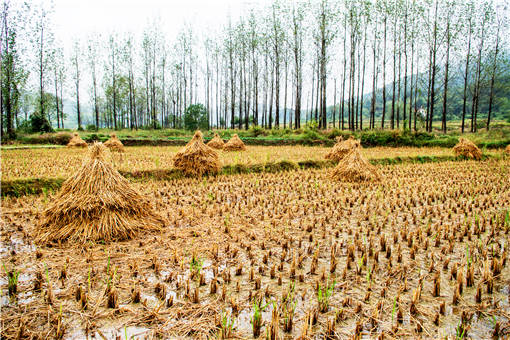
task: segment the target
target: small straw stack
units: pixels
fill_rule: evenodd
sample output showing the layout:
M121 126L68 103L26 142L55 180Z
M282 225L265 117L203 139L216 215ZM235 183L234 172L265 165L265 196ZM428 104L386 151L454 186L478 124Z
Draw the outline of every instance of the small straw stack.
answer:
M104 145L112 151L120 152L124 152L125 151L124 147L122 143L118 138L115 133L112 133L110 139L105 142Z
M355 139L351 135L348 140L343 140L341 136L337 140L337 142L329 152L325 156L325 158L337 162L341 160L352 150L360 147L360 141Z
M246 146L238 136L237 134L234 134L232 138L225 144L223 150L228 151L242 151L246 150Z
M219 133L215 133L213 139L212 139L207 143L207 147L208 146L215 149L223 149L223 148L225 144L221 137L217 134Z
M331 174L332 178L346 182L353 182L376 181L381 179L376 167L371 164L361 155L360 150L362 148L354 148L343 158L333 170Z
M480 149L472 142L471 141L461 137L459 140L459 143L455 145L453 149L456 156L462 156L473 159L478 160L482 159L482 153Z
M84 243L90 241L97 241L102 240L107 242L134 238L140 231L159 231L164 225L162 218L154 212L149 201L133 188L127 179L122 176L105 159L106 147L101 143L96 143L89 148L89 156L78 171L66 181L50 205L43 213L41 224L36 226L36 237L38 242L45 243L64 241Z
M218 155L212 148L204 144L202 132L197 130L189 143L175 155L173 159L174 167L180 170L186 175L199 177L205 174L213 174L217 173L221 170L221 166Z
M87 147L88 145L78 134L77 132L73 133L73 136L69 142L68 141L67 147Z

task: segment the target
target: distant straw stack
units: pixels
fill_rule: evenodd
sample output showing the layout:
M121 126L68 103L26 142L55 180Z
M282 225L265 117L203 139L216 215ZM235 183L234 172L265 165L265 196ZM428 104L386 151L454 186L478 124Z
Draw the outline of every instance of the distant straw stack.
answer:
M67 147L87 147L88 145L78 134L77 132L73 133L73 136L69 142L68 141Z
M246 146L238 136L239 135L235 134L234 135L224 146L223 150L228 151L242 151L246 150Z
M131 186L128 180L118 173L109 162L105 160L106 147L101 143L96 143L89 148L89 157L83 163L80 169L71 177L65 181L57 195L43 214L41 223L36 226L36 235L38 242L44 243L64 241L84 243L90 241L109 241L130 239L136 236L140 231L159 231L165 223L153 210L149 201Z
M215 133L213 138L207 143L207 146L217 149L223 149L223 148L225 144L221 137L217 134L219 133Z
M462 156L473 159L478 160L482 159L482 153L480 149L472 142L471 141L461 137L458 144L454 146L453 150L456 156Z
M203 136L201 131L197 130L189 143L173 157L174 167L180 170L187 175L200 177L204 174L213 174L217 173L221 170L221 166L218 155L215 151L203 142Z
M331 176L335 179L347 182L354 182L375 181L380 179L380 176L375 166L369 163L360 153L360 148L354 148L344 157L332 171Z
M104 145L112 151L121 152L125 152L124 147L122 143L117 137L115 133L112 133L110 139L105 142Z
M360 141L355 139L351 135L348 140L343 140L341 136L338 137L337 142L329 152L325 156L325 158L337 162L341 160L353 149L360 147Z

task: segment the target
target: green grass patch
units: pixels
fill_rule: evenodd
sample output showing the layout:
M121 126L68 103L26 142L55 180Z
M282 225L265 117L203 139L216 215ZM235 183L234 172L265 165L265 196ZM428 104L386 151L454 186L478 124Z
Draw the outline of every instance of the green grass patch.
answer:
M251 173L274 173L284 171L292 171L300 169L315 169L330 168L336 166L335 162L328 160L307 160L295 162L285 160L278 162L270 162L251 165L239 164L227 165L222 168L220 175L229 175ZM59 178L36 178L32 179L24 179L1 181L1 197L9 196L18 197L27 195L50 194L55 193L61 186L65 179ZM166 180L177 179L185 177L180 170L172 168L173 169L160 169L137 171L118 171L125 177L134 182L140 182L152 180ZM430 163L452 161L463 161L468 159L464 157L448 156L418 156L414 157L401 157L374 159L370 159L369 162L374 165L387 165L425 163ZM482 160L497 159L507 158L509 156L503 155L483 155Z

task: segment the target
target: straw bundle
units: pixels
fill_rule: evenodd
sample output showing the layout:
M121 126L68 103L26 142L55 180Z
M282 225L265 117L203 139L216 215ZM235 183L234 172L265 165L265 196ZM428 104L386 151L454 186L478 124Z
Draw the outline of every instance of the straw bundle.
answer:
M111 150L111 151L124 152L124 147L122 143L117 137L115 133L112 133L111 136L112 137L103 144Z
M341 136L337 140L337 142L329 152L325 156L326 160L327 158L336 162L341 160L353 149L360 147L360 141L355 139L351 135L348 140L343 140Z
M219 133L215 133L213 139L210 140L207 144L209 147L217 149L223 149L225 143L224 142L218 134Z
M354 148L343 158L333 170L331 176L335 179L347 182L358 182L375 180L379 180L380 176L375 166L369 163L360 153L360 148Z
M88 146L86 142L75 132L74 134L73 132L73 136L69 142L68 141L67 147L86 147Z
M61 241L85 242L102 240L108 242L133 238L139 231L153 231L160 230L163 225L163 221L160 216L153 212L150 202L134 189L127 180L114 169L112 165L105 160L106 147L101 143L95 143L89 150L89 156L75 174L64 182L63 186L50 205L43 213L42 221L36 228L37 240L42 243Z
M454 146L453 150L456 156L462 156L473 159L480 160L482 157L482 153L480 149L472 142L464 138L460 138L458 144Z
M246 146L238 136L237 134L233 134L235 135L225 144L223 149L226 151L242 151L246 150Z
M206 173L214 174L220 171L221 167L218 155L212 148L204 144L202 134L198 129L189 143L173 157L174 167L183 171L186 175L197 176L201 176Z

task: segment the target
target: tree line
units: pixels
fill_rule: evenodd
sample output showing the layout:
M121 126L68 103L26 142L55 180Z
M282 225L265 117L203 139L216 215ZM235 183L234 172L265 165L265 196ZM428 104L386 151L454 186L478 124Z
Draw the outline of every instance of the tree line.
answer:
M247 129L252 126L299 129L303 123L315 123L322 129L333 127L352 130L384 128L432 131L433 122L440 121L442 130L446 133L448 119L460 119L462 131L477 131L481 120L488 130L495 113L506 114L510 110L507 26L509 9L489 0L342 0L286 1L274 0L267 7L251 9L237 19L229 17L217 32L202 35L191 25L185 24L175 39L169 39L162 29L162 22L153 19L139 35L129 32L93 33L87 39L77 40L66 51L56 38L52 21L52 9L25 4L17 7L7 0L2 4L0 41L2 136L14 138L16 130L35 118L46 120L54 127L64 128L65 118L72 114L80 130L86 122L96 128L183 128L185 110L193 104L204 104L208 128L232 128ZM64 112L64 102L72 99L74 112ZM83 107L91 108L92 112L84 113ZM84 105L82 97L90 98Z

